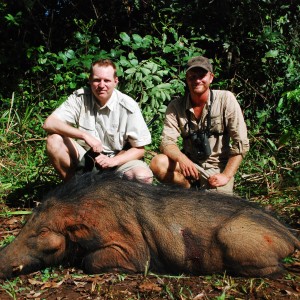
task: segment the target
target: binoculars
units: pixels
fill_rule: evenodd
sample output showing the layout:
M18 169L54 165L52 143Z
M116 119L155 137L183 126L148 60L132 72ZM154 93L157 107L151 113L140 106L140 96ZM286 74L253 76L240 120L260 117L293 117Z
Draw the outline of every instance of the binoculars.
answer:
M209 142L209 138L207 132L198 130L191 133L190 133L189 137L191 141L195 146L195 150L198 158L201 159L205 158L211 155L211 150Z

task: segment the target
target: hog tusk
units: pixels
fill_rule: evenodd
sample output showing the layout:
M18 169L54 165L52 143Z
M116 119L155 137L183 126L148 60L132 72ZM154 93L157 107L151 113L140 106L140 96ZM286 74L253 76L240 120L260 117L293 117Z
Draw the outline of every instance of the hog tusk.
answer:
M13 268L13 272L15 272L20 271L18 272L22 271L22 270L24 266L23 265L19 265L19 266Z

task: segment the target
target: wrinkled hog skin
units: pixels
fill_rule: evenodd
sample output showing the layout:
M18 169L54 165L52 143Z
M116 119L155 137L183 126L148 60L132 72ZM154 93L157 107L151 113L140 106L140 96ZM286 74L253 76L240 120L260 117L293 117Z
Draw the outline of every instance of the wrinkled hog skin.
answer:
M273 217L249 202L237 197L211 192L204 192L160 186L153 186L101 175L92 176L88 174L76 178L56 189L37 207L13 242L0 251L0 278L7 278L36 271L46 267L65 263L82 268L87 273L118 272L143 272L147 269L160 274L187 274L200 275L224 272L236 276L262 277L277 274L283 270L281 260L300 248L300 242L286 227Z

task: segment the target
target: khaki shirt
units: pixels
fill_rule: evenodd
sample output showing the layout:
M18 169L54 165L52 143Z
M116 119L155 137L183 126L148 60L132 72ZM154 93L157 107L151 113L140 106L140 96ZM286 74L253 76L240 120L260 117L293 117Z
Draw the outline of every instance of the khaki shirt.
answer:
M108 154L115 154L122 150L127 141L129 142L132 147L140 147L151 143L151 136L138 105L132 98L115 89L109 101L102 108L98 105L94 96L89 88L83 88L76 91L52 113L58 118L86 132L99 139L103 145L104 152ZM78 143L88 150L89 146L79 139Z
M225 167L230 156L240 154L244 156L249 151L249 141L247 137L247 130L241 109L235 97L231 92L222 90L213 90L213 101L211 109L211 122L209 142L212 153L208 158L199 158L197 155L197 150L189 137L189 130L187 113L190 111L191 127L191 131L204 130L206 127L208 108L211 102L210 95L206 105L203 110L199 124L197 121L194 114L189 95L171 101L167 108L163 131L162 135L161 150L168 145L177 144L180 135L183 139L183 152L186 153L191 160L206 169L213 168L223 170Z

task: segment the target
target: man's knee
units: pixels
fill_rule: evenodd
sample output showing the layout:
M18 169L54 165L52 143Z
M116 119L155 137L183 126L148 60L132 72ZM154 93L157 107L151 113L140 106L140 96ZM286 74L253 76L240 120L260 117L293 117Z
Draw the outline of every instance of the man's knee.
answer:
M56 160L65 160L69 161L69 159L73 160L74 162L78 160L79 154L78 156L78 151L76 147L73 143L71 139L67 137L64 137L58 134L49 134L47 138L46 143L46 147L48 155L52 158Z
M233 194L234 182L234 177L232 177L228 183L226 185L219 187L216 188L217 191L223 193L231 194L231 195Z
M125 176L130 180L134 180L145 183L150 184L152 183L153 179L153 175L152 171L148 168L144 167L137 167L133 168L124 173Z
M61 135L57 134L51 134L47 136L46 143L46 148L48 153L51 154L52 154L58 151L59 150L61 150L64 143L63 137Z
M156 175L162 172L163 170L165 173L168 168L169 162L169 158L164 154L157 154L157 155L153 157L150 163L150 168L154 174L155 175Z

